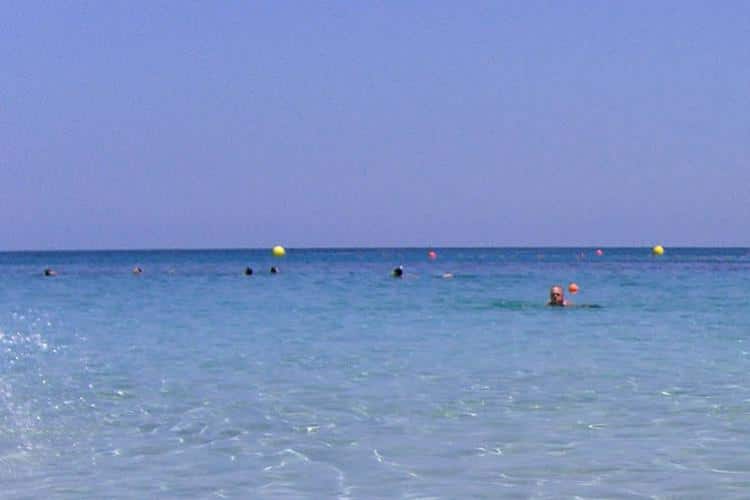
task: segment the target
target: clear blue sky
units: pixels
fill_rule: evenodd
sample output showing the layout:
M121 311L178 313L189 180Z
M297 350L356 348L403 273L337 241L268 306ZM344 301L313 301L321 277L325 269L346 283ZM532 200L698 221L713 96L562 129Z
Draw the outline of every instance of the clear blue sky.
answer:
M596 2L555 1L481 2L273 2L4 1L0 11L0 249L128 248L309 246L584 245L750 245L750 2Z

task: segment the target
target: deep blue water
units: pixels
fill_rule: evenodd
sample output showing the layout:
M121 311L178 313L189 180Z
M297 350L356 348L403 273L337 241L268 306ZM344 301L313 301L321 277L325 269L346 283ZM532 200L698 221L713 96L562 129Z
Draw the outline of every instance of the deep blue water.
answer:
M750 487L750 249L668 249L665 257L653 258L647 249L609 249L599 258L592 249L538 249L438 249L438 260L428 261L425 249L290 250L284 259L274 259L268 250L103 252L0 253L0 482L3 498L427 498L748 498ZM582 287L574 303L602 305L600 309L544 307L550 285L574 281ZM390 278L390 269L400 263L406 267L404 279ZM55 278L41 277L45 266L60 272ZM241 275L248 264L256 271L252 278ZM271 264L282 267L278 276L267 273ZM141 276L130 273L135 264L145 269ZM449 270L455 279L440 278Z

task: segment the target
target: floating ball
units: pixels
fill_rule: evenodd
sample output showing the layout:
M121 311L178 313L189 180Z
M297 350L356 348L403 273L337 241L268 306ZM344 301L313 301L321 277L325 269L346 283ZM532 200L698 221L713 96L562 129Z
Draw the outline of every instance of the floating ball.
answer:
M434 250L430 250L427 255L430 260L434 260L437 258L437 254Z
M272 252L275 257L284 257L286 252L283 246L277 246L273 247Z
M597 249L595 253L596 253L597 256L602 256L604 252L600 249Z
M568 290L571 294L575 294L578 293L579 290L579 286L575 283L570 283L568 286Z
M661 245L657 245L652 248L652 254L658 256L659 256L663 255L665 251L663 247Z

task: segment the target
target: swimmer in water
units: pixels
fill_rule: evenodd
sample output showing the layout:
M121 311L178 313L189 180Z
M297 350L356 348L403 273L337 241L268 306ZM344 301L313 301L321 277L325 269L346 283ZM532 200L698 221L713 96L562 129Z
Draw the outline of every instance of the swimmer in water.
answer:
M572 304L565 300L564 294L562 286L556 285L550 288L550 298L547 304L548 306L563 307L569 306Z
M246 276L250 276L254 273L253 272L252 268L248 267L246 267L244 271L244 275Z
M50 277L57 276L57 272L50 268L46 268L45 270L44 268L43 275L46 277Z
M135 266L132 271L134 275L135 274L141 274L143 271L141 267L137 266Z
M404 269L403 265L398 266L392 270L392 276L396 278L402 278L404 273Z
M591 309L601 309L603 306L596 304L574 304L565 299L562 286L557 285L550 288L550 299L546 306L561 307L569 307L578 309L582 308Z
M275 266L272 266L270 269L270 273L272 274L276 274L279 273L279 268Z

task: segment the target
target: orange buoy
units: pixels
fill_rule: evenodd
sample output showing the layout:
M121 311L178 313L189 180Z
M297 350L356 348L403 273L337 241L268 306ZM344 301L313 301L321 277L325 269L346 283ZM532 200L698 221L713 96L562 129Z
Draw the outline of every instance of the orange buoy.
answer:
M568 291L572 294L576 294L579 290L579 286L575 283L570 283L568 286Z

